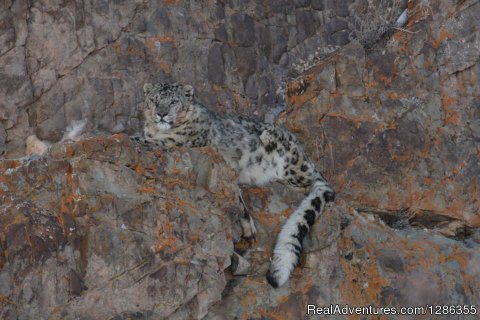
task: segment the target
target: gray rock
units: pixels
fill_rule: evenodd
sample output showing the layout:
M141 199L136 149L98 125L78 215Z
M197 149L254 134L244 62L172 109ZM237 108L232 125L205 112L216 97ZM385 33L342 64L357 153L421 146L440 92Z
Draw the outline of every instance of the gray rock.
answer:
M243 79L247 78L255 72L256 67L257 57L254 48L238 47L234 47L233 51L235 59L235 65L239 74Z
M352 1L344 0L326 0L326 4L327 8L333 10L336 15L340 17L345 17L349 15L349 12L348 7L351 2Z
M338 18L335 17L335 18L330 19L326 25L326 29L328 34L333 34L337 32L348 28L348 24L345 20Z
M238 206L238 188L229 188L234 173L209 149L188 152L180 149L158 161L159 152L156 156L132 144L125 135L56 144L43 159L26 160L13 169L16 161L0 161L1 178L5 183L0 196L2 203L1 225L2 251L8 250L8 261L2 262L0 278L5 280L0 288L9 298L3 301L0 313L3 319L41 317L58 319L84 317L95 319L144 312L152 318L167 318L183 305L195 319L203 318L212 304L220 299L225 283L223 272L229 265L233 250L231 220L224 212L225 208ZM203 171L197 167L201 162L210 165L205 170L216 178L208 178L208 186L196 185L195 172ZM18 218L18 223L10 223ZM198 161L202 158L210 161Z
M270 53L266 55L271 59L271 62L278 64L282 55L287 51L288 40L288 36L286 33L284 28L270 27L268 30L268 42L270 43L271 49Z
M222 51L222 44L214 43L211 47L208 54L208 78L211 82L215 84L220 85L225 81L225 76L224 63Z
M226 42L228 39L228 35L226 29L224 25L221 25L215 29L214 32L214 40L217 40L222 42Z
M4 31L4 33L0 35L0 47L3 49L0 49L0 55L2 55L9 51L11 49L12 49L15 43L15 31L13 27L9 29ZM5 24L9 23L6 21L0 21L1 22Z
M332 34L329 38L331 41L331 43L332 45L343 46L349 43L350 41L350 37L349 39L350 34L350 30L345 29L340 31L339 31Z
M0 120L4 120L4 127L8 130L17 124L17 119L23 107L24 107L33 101L33 95L32 86L27 71L25 63L25 51L23 47L15 47L0 57L0 87Z
M236 276L243 275L247 275L249 272L250 267L250 263L244 258L235 252L234 252L232 256L231 267L233 276L234 275L238 275Z
M2 123L1 121L0 124L0 155L1 155L5 152L6 148L6 143L5 145L6 139L6 132Z
M316 10L323 10L324 8L324 4L325 0L311 0L311 7Z
M295 7L300 8L304 8L310 5L310 0L294 0Z
M298 34L298 41L303 41L303 40L312 36L315 34L318 27L318 23L316 21L316 15L314 15L312 11L306 10L295 10L296 22L296 27Z
M232 35L233 41L239 46L244 47L248 47L254 45L255 35L254 20L249 15L243 14L234 14L230 17L231 21Z
M258 95L258 90L257 81L255 76L250 76L246 82L245 87L245 91L247 96L252 99L256 99Z

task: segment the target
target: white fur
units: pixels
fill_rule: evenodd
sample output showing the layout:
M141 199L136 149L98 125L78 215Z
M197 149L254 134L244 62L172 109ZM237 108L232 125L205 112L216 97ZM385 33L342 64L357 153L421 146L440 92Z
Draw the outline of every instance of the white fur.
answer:
M300 211L302 207L299 207L288 219L283 226L281 231L278 236L277 242L273 251L273 256L271 266L271 270L276 270L275 277L279 286L281 286L287 281L297 262L297 257L292 249L292 242L299 244L297 239L293 237L298 231L298 226L302 225L306 225L305 219L303 217L303 211ZM305 202L308 199L304 199Z
M301 246L302 245L295 236L298 234L300 226L304 226L310 229L308 224L304 217L306 210L311 209L315 211L311 204L312 200L316 197L321 198L321 205L320 209L316 214L316 218L322 214L325 206L325 202L323 198L323 192L329 188L323 181L317 181L314 185L309 195L302 201L300 205L290 216L284 224L278 236L276 244L273 252L273 256L270 268L273 273L279 287L283 285L289 278L291 273L295 267L298 259L293 248L293 244Z
M167 130L171 128L171 125L168 123L164 122L160 122L156 124L158 125L157 126L159 130Z
M239 167L240 171L239 178L239 182L242 184L247 184L261 186L265 185L272 181L279 180L283 177L283 171L282 169L285 164L285 160L281 158L276 159L277 165L275 168L268 167L264 168L261 164L254 164L247 168L247 162L250 156L251 155L245 154L239 162Z

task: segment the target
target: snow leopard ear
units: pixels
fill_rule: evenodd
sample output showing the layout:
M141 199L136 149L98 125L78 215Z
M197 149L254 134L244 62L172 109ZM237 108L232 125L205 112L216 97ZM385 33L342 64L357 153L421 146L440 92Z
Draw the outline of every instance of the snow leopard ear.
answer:
M190 101L194 100L193 99L194 94L194 90L192 86L190 85L186 85L184 86L183 87L183 91L186 98Z
M143 87L144 93L147 94L153 89L153 84L149 83L145 83Z

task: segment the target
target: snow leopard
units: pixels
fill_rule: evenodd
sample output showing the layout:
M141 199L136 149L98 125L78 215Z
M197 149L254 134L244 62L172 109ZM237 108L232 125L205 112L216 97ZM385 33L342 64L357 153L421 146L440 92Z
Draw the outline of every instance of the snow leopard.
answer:
M192 148L210 146L217 150L224 158L226 162L238 172L238 184L262 186L274 181L282 183L307 194L298 207L289 217L282 227L275 244L270 266L266 276L268 283L276 289L286 283L295 267L299 262L303 246L303 240L316 220L322 213L326 204L335 200L335 191L305 153L302 146L293 134L282 127L237 115L220 114L212 111L195 100L193 86L174 83L163 83L153 84L147 83L143 86L145 97L145 122L142 142L165 148L180 146ZM252 223L252 233L256 231Z

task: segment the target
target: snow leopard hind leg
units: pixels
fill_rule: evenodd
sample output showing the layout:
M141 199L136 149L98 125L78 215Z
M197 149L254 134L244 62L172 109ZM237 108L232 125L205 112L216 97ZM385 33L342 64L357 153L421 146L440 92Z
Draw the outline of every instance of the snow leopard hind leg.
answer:
M306 198L302 200L299 206L290 216L284 224L277 238L270 267L266 277L269 284L275 288L282 286L289 278L291 273L300 260L300 255L303 248L303 240L310 230L316 220L322 213L326 204L333 201L335 197L335 193L321 173L316 169L313 163L305 154L299 143L291 133L285 130L277 128L272 128L264 131L260 137L261 141L265 144L267 150L274 149L278 149L285 150L285 156L286 163L283 169L284 178L281 182L299 188L310 191Z

